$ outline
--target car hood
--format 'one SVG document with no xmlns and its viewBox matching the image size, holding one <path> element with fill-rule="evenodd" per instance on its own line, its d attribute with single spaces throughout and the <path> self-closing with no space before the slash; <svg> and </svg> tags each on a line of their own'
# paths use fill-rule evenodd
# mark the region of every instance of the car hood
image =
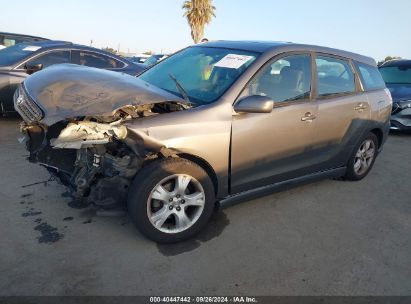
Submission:
<svg viewBox="0 0 411 304">
<path fill-rule="evenodd" d="M 12 70 L 12 66 L 0 66 L 0 72 L 3 73 L 7 73 L 11 71 Z"/>
<path fill-rule="evenodd" d="M 394 101 L 400 101 L 411 100 L 411 84 L 387 84 L 387 86 L 389 89 L 391 93 L 392 97 Z"/>
<path fill-rule="evenodd" d="M 41 122 L 47 125 L 51 125 L 59 121 L 69 118 L 81 116 L 101 116 L 110 115 L 118 109 L 128 105 L 137 105 L 152 104 L 170 101 L 173 102 L 185 103 L 184 99 L 179 97 L 130 75 L 94 68 L 70 64 L 60 64 L 49 67 L 30 76 L 24 81 L 23 86 L 27 94 L 40 106 L 44 113 L 44 116 Z"/>
</svg>

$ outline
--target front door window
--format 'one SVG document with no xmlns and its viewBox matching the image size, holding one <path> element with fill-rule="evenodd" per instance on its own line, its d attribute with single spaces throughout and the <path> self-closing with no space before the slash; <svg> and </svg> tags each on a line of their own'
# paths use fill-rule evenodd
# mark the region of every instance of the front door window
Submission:
<svg viewBox="0 0 411 304">
<path fill-rule="evenodd" d="M 245 95 L 260 95 L 270 97 L 275 103 L 295 101 L 309 98 L 311 90 L 311 57 L 307 54 L 302 55 L 294 55 L 285 57 L 268 63 L 264 69 L 252 80 L 247 89 Z"/>
</svg>

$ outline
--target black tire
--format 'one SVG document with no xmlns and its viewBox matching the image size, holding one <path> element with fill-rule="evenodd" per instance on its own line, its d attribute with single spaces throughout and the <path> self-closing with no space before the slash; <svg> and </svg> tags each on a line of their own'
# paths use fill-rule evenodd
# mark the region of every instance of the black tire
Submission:
<svg viewBox="0 0 411 304">
<path fill-rule="evenodd" d="M 140 232 L 148 238 L 158 243 L 173 243 L 182 241 L 191 238 L 196 234 L 207 224 L 213 212 L 215 204 L 215 196 L 213 183 L 204 169 L 195 163 L 185 159 L 177 158 L 165 158 L 156 160 L 142 168 L 142 169 L 136 176 L 130 187 L 127 201 L 128 211 L 132 220 Z M 174 233 L 170 233 L 164 232 L 156 228 L 150 221 L 147 209 L 150 194 L 159 182 L 174 174 L 183 174 L 191 176 L 198 181 L 204 191 L 205 201 L 201 214 L 192 226 L 180 232 Z"/>
<path fill-rule="evenodd" d="M 378 154 L 378 139 L 375 134 L 370 132 L 365 136 L 359 142 L 353 151 L 351 155 L 347 165 L 347 170 L 344 179 L 352 181 L 357 181 L 362 179 L 366 176 L 367 176 L 374 164 L 376 158 Z M 362 172 L 356 172 L 354 165 L 356 160 L 356 157 L 357 153 L 364 143 L 369 140 L 371 140 L 374 146 L 375 152 L 371 161 L 367 169 Z"/>
</svg>

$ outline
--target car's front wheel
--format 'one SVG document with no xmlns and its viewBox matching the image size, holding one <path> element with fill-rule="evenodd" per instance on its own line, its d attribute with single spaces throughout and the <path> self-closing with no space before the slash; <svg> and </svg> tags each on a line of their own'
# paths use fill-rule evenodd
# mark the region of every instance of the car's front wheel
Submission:
<svg viewBox="0 0 411 304">
<path fill-rule="evenodd" d="M 128 200 L 128 207 L 129 213 L 136 226 L 145 236 L 159 243 L 174 243 L 190 238 L 200 231 L 207 223 L 214 209 L 215 197 L 213 183 L 204 169 L 198 165 L 188 160 L 177 158 L 168 158 L 155 161 L 142 169 L 135 178 L 130 189 Z"/>
</svg>

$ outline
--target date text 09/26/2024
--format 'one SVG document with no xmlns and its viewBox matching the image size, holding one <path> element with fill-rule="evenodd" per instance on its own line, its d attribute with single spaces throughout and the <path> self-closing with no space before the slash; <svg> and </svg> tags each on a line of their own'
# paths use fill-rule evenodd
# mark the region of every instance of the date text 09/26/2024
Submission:
<svg viewBox="0 0 411 304">
<path fill-rule="evenodd" d="M 188 296 L 182 297 L 175 296 L 171 297 L 150 297 L 150 303 L 259 303 L 255 297 L 234 296 L 230 297 L 219 296 L 221 297 L 212 296 L 192 297 Z"/>
</svg>

